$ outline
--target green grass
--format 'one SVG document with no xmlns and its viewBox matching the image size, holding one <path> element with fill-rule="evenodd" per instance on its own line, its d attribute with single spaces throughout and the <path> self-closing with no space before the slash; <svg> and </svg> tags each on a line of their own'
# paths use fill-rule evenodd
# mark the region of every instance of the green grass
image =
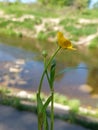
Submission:
<svg viewBox="0 0 98 130">
<path fill-rule="evenodd" d="M 68 98 L 66 96 L 58 94 L 59 93 L 55 93 L 54 96 L 54 101 L 61 104 L 66 105 L 68 105 Z"/>
<path fill-rule="evenodd" d="M 72 112 L 75 113 L 79 112 L 80 102 L 78 99 L 72 99 L 74 100 L 70 100 L 68 103 L 69 106 Z"/>
<path fill-rule="evenodd" d="M 18 3 L 20 4 L 15 4 L 9 3 L 11 4 L 5 5 L 5 4 L 1 2 L 0 5 L 0 9 L 1 9 L 7 14 L 12 14 L 16 16 L 16 17 L 20 17 L 25 14 L 29 14 L 39 17 L 39 16 L 44 17 L 52 17 L 50 16 L 55 17 L 58 15 L 54 13 L 52 13 L 55 8 L 54 7 L 51 11 L 51 9 L 38 4 L 26 4 Z M 17 8 L 17 12 L 16 10 Z"/>
<path fill-rule="evenodd" d="M 98 36 L 92 40 L 89 46 L 89 48 L 98 48 Z"/>
<path fill-rule="evenodd" d="M 3 86 L 3 88 L 0 88 L 0 93 L 1 95 L 5 95 L 11 93 L 11 91 Z"/>
<path fill-rule="evenodd" d="M 89 19 L 93 19 L 94 17 L 94 19 L 98 18 L 98 12 L 97 14 L 98 10 L 98 9 L 86 9 L 82 11 L 80 15 L 80 17 Z"/>
<path fill-rule="evenodd" d="M 92 9 L 94 10 L 86 9 L 85 9 L 81 11 L 73 9 L 72 9 L 69 7 L 65 7 L 59 8 L 61 7 L 56 8 L 55 6 L 51 7 L 52 6 L 43 6 L 37 3 L 38 4 L 18 4 L 20 3 L 14 4 L 10 3 L 5 5 L 4 3 L 0 2 L 0 10 L 4 11 L 5 13 L 5 15 L 9 15 L 9 17 L 8 19 L 4 18 L 0 18 L 0 33 L 3 33 L 7 35 L 15 35 L 21 37 L 22 37 L 22 30 L 26 30 L 28 34 L 29 31 L 33 33 L 34 34 L 36 34 L 36 31 L 34 27 L 37 25 L 41 25 L 43 21 L 42 22 L 43 18 L 57 18 L 61 19 L 59 24 L 57 25 L 59 26 L 62 27 L 65 34 L 67 36 L 72 40 L 74 41 L 78 41 L 81 37 L 85 37 L 95 33 L 97 32 L 97 23 L 95 24 L 85 24 L 87 25 L 81 24 L 79 23 L 79 19 L 83 18 L 91 20 L 92 19 L 97 19 L 98 17 L 98 9 Z M 58 30 L 55 30 L 55 25 L 51 25 L 53 24 L 47 21 L 44 26 L 46 31 L 44 33 L 43 29 L 38 33 L 37 38 L 37 39 L 42 41 L 50 38 L 54 38 L 56 36 L 56 32 L 59 31 L 59 27 L 58 28 Z M 35 16 L 34 17 L 34 19 L 28 18 L 26 18 L 22 21 L 13 21 L 11 18 L 12 16 L 17 18 L 20 19 L 20 18 L 25 15 Z M 17 35 L 17 33 L 15 30 L 15 29 L 20 32 Z"/>
<path fill-rule="evenodd" d="M 21 98 L 14 96 L 13 95 L 13 91 L 12 91 L 7 88 L 1 87 L 0 90 L 0 104 L 9 105 L 10 105 L 17 108 L 21 110 L 21 106 L 23 111 L 24 110 L 23 107 L 23 105 L 21 103 L 22 100 L 29 102 L 32 102 L 33 104 L 35 103 L 36 105 L 36 93 L 32 93 L 32 97 L 28 99 L 29 98 Z M 98 110 L 96 110 L 96 114 L 91 114 L 93 113 L 87 112 L 85 113 L 84 111 L 80 111 L 79 109 L 81 105 L 81 102 L 77 99 L 69 99 L 64 95 L 58 94 L 60 93 L 55 93 L 54 96 L 54 101 L 57 103 L 67 106 L 69 106 L 70 110 L 71 113 L 76 114 L 84 115 L 93 117 L 97 118 L 98 116 Z M 41 93 L 42 100 L 44 103 L 47 98 L 47 94 L 46 96 L 44 93 Z M 27 110 L 28 112 L 28 109 Z"/>
<path fill-rule="evenodd" d="M 23 3 L 13 4 L 14 3 L 5 4 L 1 2 L 0 3 L 0 9 L 2 9 L 5 13 L 9 14 L 13 14 L 17 16 L 15 17 L 19 17 L 25 14 L 29 14 L 34 15 L 40 17 L 38 16 L 45 17 L 53 17 L 64 16 L 70 19 L 70 17 L 74 15 L 76 17 L 91 18 L 97 18 L 98 16 L 98 12 L 97 14 L 98 10 L 96 9 L 91 10 L 89 9 L 83 9 L 82 11 L 71 9 L 73 8 L 67 7 L 61 7 L 63 8 L 52 6 L 53 7 L 49 6 L 43 6 L 37 3 L 38 4 L 21 4 Z M 17 12 L 16 10 L 17 8 Z"/>
<path fill-rule="evenodd" d="M 97 24 L 92 24 L 82 25 L 77 22 L 78 21 L 77 17 L 76 19 L 69 18 L 71 19 L 66 18 L 64 19 L 60 22 L 60 25 L 62 25 L 66 31 L 67 33 L 71 34 L 72 38 L 78 40 L 79 37 L 83 36 L 87 36 L 93 34 L 97 32 Z M 78 27 L 79 26 L 81 27 Z"/>
<path fill-rule="evenodd" d="M 18 28 L 16 27 L 24 28 L 33 29 L 34 25 L 36 21 L 35 21 L 31 19 L 26 19 L 22 22 L 18 21 L 6 20 L 1 19 L 0 24 L 0 28 L 5 28 L 5 26 L 9 28 Z M 32 25 L 32 26 L 31 27 L 31 25 Z"/>
<path fill-rule="evenodd" d="M 1 28 L 0 30 L 0 34 L 2 34 L 2 33 L 6 35 L 13 36 L 18 36 L 18 37 L 20 36 L 16 33 L 15 32 L 13 29 L 6 29 L 5 31 L 5 28 Z"/>
</svg>

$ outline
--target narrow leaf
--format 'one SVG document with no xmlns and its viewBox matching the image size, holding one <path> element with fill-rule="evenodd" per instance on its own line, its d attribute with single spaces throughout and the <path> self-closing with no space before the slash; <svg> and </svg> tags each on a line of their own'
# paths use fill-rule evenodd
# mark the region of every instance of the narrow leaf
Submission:
<svg viewBox="0 0 98 130">
<path fill-rule="evenodd" d="M 47 108 L 52 99 L 52 96 L 50 95 L 44 104 L 41 111 L 46 111 Z"/>
<path fill-rule="evenodd" d="M 43 107 L 43 104 L 40 96 L 38 92 L 37 94 L 37 107 L 38 113 L 40 113 Z"/>
<path fill-rule="evenodd" d="M 51 86 L 53 86 L 55 75 L 55 73 L 56 63 L 54 59 L 51 65 L 50 72 L 50 82 Z"/>
</svg>

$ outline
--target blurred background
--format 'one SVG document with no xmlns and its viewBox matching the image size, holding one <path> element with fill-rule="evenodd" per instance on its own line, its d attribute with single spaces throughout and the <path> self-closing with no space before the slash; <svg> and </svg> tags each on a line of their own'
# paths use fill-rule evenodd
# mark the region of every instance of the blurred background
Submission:
<svg viewBox="0 0 98 130">
<path fill-rule="evenodd" d="M 73 45 L 78 49 L 75 51 L 64 50 L 60 52 L 56 58 L 57 65 L 56 72 L 57 75 L 55 81 L 55 91 L 66 96 L 70 99 L 76 98 L 81 101 L 83 106 L 87 106 L 98 107 L 98 102 L 97 104 L 98 96 L 98 59 L 97 61 L 98 53 L 98 0 L 38 0 L 0 0 L 0 86 L 4 86 L 21 89 L 28 91 L 32 91 L 32 92 L 37 90 L 41 75 L 44 66 L 43 62 L 42 51 L 45 50 L 48 52 L 48 58 L 50 57 L 57 47 L 57 39 L 56 35 L 59 30 L 64 33 L 65 37 L 72 41 Z M 49 91 L 49 87 L 45 78 L 43 85 L 43 92 L 47 94 Z"/>
</svg>

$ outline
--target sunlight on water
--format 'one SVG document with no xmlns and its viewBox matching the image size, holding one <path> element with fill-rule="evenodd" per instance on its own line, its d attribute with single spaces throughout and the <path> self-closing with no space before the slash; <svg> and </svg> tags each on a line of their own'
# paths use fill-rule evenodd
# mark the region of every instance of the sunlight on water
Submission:
<svg viewBox="0 0 98 130">
<path fill-rule="evenodd" d="M 62 73 L 59 74 L 61 75 L 57 75 L 55 82 L 55 91 L 63 94 L 66 95 L 71 98 L 77 98 L 81 100 L 83 104 L 89 104 L 95 106 L 96 106 L 98 94 L 98 85 L 97 87 L 98 81 L 98 68 L 97 70 L 98 61 L 97 63 L 98 51 L 96 50 L 90 52 L 90 57 L 82 53 L 77 51 L 73 53 L 69 52 L 70 51 L 66 52 L 66 56 L 65 58 L 65 53 L 64 51 L 61 55 L 59 54 L 57 59 L 57 69 L 56 69 L 58 74 L 62 69 Z M 43 63 L 42 58 L 38 50 L 34 48 L 33 46 L 32 51 L 27 51 L 21 48 L 19 48 L 4 44 L 0 44 L 0 83 L 4 84 L 10 87 L 17 87 L 17 88 L 29 90 L 36 91 L 37 89 L 43 68 Z M 48 87 L 47 82 L 48 81 L 44 80 L 43 89 L 44 92 L 48 92 Z M 20 42 L 18 38 L 18 40 L 11 39 L 11 43 L 15 41 Z M 3 43 L 3 40 L 1 40 L 1 43 Z M 5 40 L 7 41 L 5 42 L 10 41 L 10 40 Z M 27 45 L 32 45 L 28 43 Z M 24 46 L 25 42 L 23 45 Z"/>
</svg>

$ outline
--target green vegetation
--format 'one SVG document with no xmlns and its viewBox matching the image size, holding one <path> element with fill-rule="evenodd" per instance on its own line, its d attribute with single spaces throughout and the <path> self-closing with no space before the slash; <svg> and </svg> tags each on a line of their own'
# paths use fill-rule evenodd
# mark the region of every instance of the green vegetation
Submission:
<svg viewBox="0 0 98 130">
<path fill-rule="evenodd" d="M 19 108 L 17 109 L 22 109 L 18 107 L 20 106 L 18 105 L 20 105 L 21 108 L 21 106 L 22 103 L 23 105 L 22 101 L 28 102 L 28 104 L 32 102 L 32 103 L 31 107 L 32 105 L 36 106 L 36 99 L 37 101 L 36 97 L 36 93 L 32 93 L 32 96 L 29 98 L 21 97 L 17 96 L 18 92 L 15 93 L 14 90 L 8 89 L 10 88 L 5 88 L 4 86 L 2 87 L 0 86 L 1 87 L 0 90 L 0 103 L 6 105 L 10 105 L 16 107 L 17 107 Z M 86 111 L 80 111 L 81 103 L 78 99 L 67 99 L 69 98 L 63 95 L 58 93 L 54 93 L 54 99 L 55 103 L 56 103 L 60 104 L 64 106 L 69 106 L 70 111 L 75 113 L 77 114 L 89 116 L 96 117 L 98 118 L 98 111 L 96 108 L 95 111 L 96 114 L 91 113 L 90 111 L 91 111 L 94 109 L 92 108 L 89 109 L 88 107 L 86 110 Z M 41 93 L 41 96 L 42 102 L 45 102 L 47 98 L 47 96 L 43 93 Z M 87 109 L 89 110 L 87 112 Z M 14 95 L 13 93 L 14 91 Z"/>
<path fill-rule="evenodd" d="M 5 4 L 1 2 L 0 3 L 0 10 L 3 10 L 5 14 L 7 14 L 11 15 L 11 14 L 15 16 L 17 18 L 18 18 L 26 14 L 27 15 L 33 15 L 37 17 L 41 17 L 39 16 L 45 17 L 49 17 L 49 16 L 53 17 L 57 16 L 57 12 L 56 14 L 51 12 L 54 10 L 51 10 L 46 7 L 44 7 L 39 4 L 29 4 L 31 5 L 27 4 L 24 4 L 20 3 L 16 4 L 14 3 L 10 3 L 5 6 Z"/>
<path fill-rule="evenodd" d="M 55 93 L 54 96 L 54 101 L 61 104 L 66 105 L 68 105 L 68 98 L 66 96 L 58 94 L 59 93 Z"/>
<path fill-rule="evenodd" d="M 42 41 L 44 40 L 53 41 L 56 35 L 57 31 L 62 30 L 69 38 L 75 42 L 79 41 L 81 38 L 82 37 L 86 37 L 97 32 L 97 24 L 98 10 L 97 8 L 92 10 L 88 9 L 84 7 L 83 8 L 81 11 L 79 9 L 75 8 L 72 8 L 72 6 L 63 6 L 62 8 L 58 6 L 57 7 L 48 5 L 49 6 L 44 6 L 38 3 L 34 4 L 23 4 L 19 2 L 17 4 L 13 3 L 10 3 L 5 6 L 5 3 L 0 2 L 0 9 L 1 13 L 0 18 L 0 34 L 4 34 L 12 36 L 21 37 L 28 37 L 37 39 Z M 74 4 L 75 1 L 80 2 L 76 0 L 73 0 L 73 2 Z M 96 22 L 92 22 L 93 19 Z M 87 0 L 83 0 L 86 2 L 87 2 Z M 66 1 L 65 3 L 69 1 L 65 0 Z M 60 4 L 58 0 L 58 4 Z M 77 5 L 73 5 L 73 7 Z M 80 22 L 83 21 L 84 19 L 84 22 Z M 81 1 L 82 3 L 84 2 L 82 1 Z"/>
<path fill-rule="evenodd" d="M 0 88 L 0 93 L 1 95 L 5 95 L 10 93 L 12 92 L 8 89 L 4 87 L 2 88 Z"/>
<path fill-rule="evenodd" d="M 97 23 L 95 18 L 95 22 L 92 22 L 91 19 L 94 18 L 98 17 L 98 12 L 97 14 L 98 9 L 92 10 L 84 9 L 85 5 L 81 5 L 83 4 L 81 3 L 76 4 L 80 1 L 75 0 L 68 3 L 65 5 L 70 5 L 69 7 L 65 6 L 61 7 L 59 7 L 65 4 L 63 2 L 69 2 L 66 0 L 62 2 L 59 2 L 61 1 L 52 1 L 51 4 L 54 5 L 55 2 L 59 5 L 57 9 L 54 6 L 47 5 L 46 8 L 39 4 L 32 4 L 30 5 L 22 4 L 18 1 L 17 0 L 15 4 L 10 3 L 6 5 L 6 9 L 4 3 L 0 3 L 0 9 L 1 13 L 0 20 L 0 34 L 2 34 L 19 37 L 27 37 L 36 38 L 41 41 L 46 40 L 50 41 L 54 40 L 56 34 L 59 29 L 63 30 L 63 31 L 66 35 L 67 36 L 74 41 L 79 41 L 81 37 L 86 37 L 97 32 Z M 47 72 L 48 66 L 51 62 L 47 62 L 50 63 L 46 66 L 46 61 L 45 64 L 46 67 L 43 73 L 41 81 L 39 87 L 39 93 L 37 93 L 37 100 L 36 98 L 36 94 L 33 94 L 32 98 L 28 99 L 22 99 L 28 101 L 26 102 L 31 102 L 36 103 L 36 99 L 37 101 L 39 116 L 44 113 L 45 119 L 45 124 L 46 122 L 46 116 L 47 116 L 45 112 L 50 102 L 51 102 L 51 112 L 50 112 L 52 123 L 51 121 L 51 125 L 53 125 L 53 115 L 54 117 L 53 100 L 57 103 L 59 103 L 69 107 L 69 114 L 70 112 L 69 120 L 72 122 L 77 122 L 76 116 L 77 114 L 89 116 L 98 117 L 98 112 L 95 113 L 97 114 L 93 114 L 88 111 L 86 113 L 80 111 L 80 103 L 77 99 L 69 100 L 65 96 L 53 93 L 53 86 L 55 70 L 55 64 L 51 64 L 50 74 L 49 76 Z M 17 108 L 21 110 L 28 110 L 32 111 L 34 110 L 30 107 L 21 104 L 21 100 L 19 97 L 15 96 L 10 97 L 9 94 L 11 93 L 10 91 L 5 89 L 1 89 L 0 92 L 1 96 L 0 103 L 7 105 L 10 105 Z M 43 96 L 45 95 L 40 95 L 43 78 L 46 73 L 46 75 L 50 86 L 51 94 L 49 97 Z M 98 41 L 98 37 L 96 37 L 93 41 L 92 39 L 91 45 L 88 47 L 98 47 L 97 42 Z M 41 0 L 42 4 L 47 4 L 46 1 L 42 1 Z M 70 10 L 74 4 L 75 5 L 75 9 Z M 34 107 L 35 112 L 37 108 Z M 75 4 L 74 1 L 78 1 Z M 26 49 L 28 47 L 24 45 Z M 87 2 L 87 0 L 83 1 Z M 84 19 L 84 22 L 80 22 L 83 21 Z M 84 10 L 81 9 L 83 8 Z M 52 21 L 54 20 L 55 22 Z M 64 57 L 65 59 L 65 54 Z"/>
<path fill-rule="evenodd" d="M 65 113 L 61 114 L 59 114 L 55 113 L 54 117 L 57 118 L 68 121 L 69 122 L 76 123 L 74 124 L 79 124 L 85 127 L 89 128 L 93 130 L 97 130 L 98 128 L 98 124 L 97 120 L 98 116 L 98 110 L 94 110 L 96 111 L 96 115 L 89 111 L 91 110 L 92 111 L 91 109 L 87 111 L 87 108 L 85 113 L 85 111 L 80 111 L 80 109 L 79 109 L 81 105 L 79 100 L 75 99 L 70 100 L 66 97 L 63 95 L 56 93 L 55 92 L 54 97 L 55 102 L 61 104 L 66 107 L 66 106 L 70 108 L 69 115 L 67 112 L 67 115 L 65 110 Z M 0 93 L 3 93 L 1 94 L 0 95 L 0 104 L 12 106 L 18 109 L 18 110 L 25 111 L 23 110 L 33 112 L 37 113 L 35 112 L 37 112 L 36 101 L 36 93 L 32 93 L 32 97 L 30 98 L 21 98 L 17 96 L 15 96 L 13 95 L 13 91 L 12 91 L 7 88 L 4 89 L 0 88 Z M 47 98 L 47 96 L 42 93 L 41 92 L 41 97 L 43 102 L 45 102 Z M 50 114 L 48 109 L 47 113 L 50 118 Z M 89 119 L 91 120 L 87 120 L 87 118 Z M 24 104 L 23 102 L 24 100 Z"/>
<path fill-rule="evenodd" d="M 74 6 L 74 7 L 79 9 L 87 7 L 90 1 L 91 0 L 81 0 L 83 1 L 79 0 L 61 0 L 63 1 L 59 0 L 38 0 L 41 4 L 46 5 L 52 5 L 56 6 L 54 5 L 61 6 Z"/>
<path fill-rule="evenodd" d="M 89 48 L 98 48 L 98 36 L 92 40 L 89 46 Z"/>
<path fill-rule="evenodd" d="M 79 100 L 75 99 L 71 100 L 70 100 L 68 104 L 71 110 L 71 111 L 75 113 L 79 111 L 80 104 Z"/>
<path fill-rule="evenodd" d="M 85 115 L 87 117 L 95 117 L 92 119 L 96 118 L 94 119 L 96 120 L 97 117 L 98 119 L 98 110 L 96 110 L 96 114 L 93 114 L 88 108 L 88 112 L 87 109 L 85 113 L 85 111 L 80 111 L 79 109 L 81 105 L 79 100 L 75 99 L 73 99 L 69 100 L 66 96 L 56 93 L 55 92 L 54 98 L 55 102 L 63 105 L 64 106 L 69 106 L 70 110 L 69 113 L 69 117 L 67 113 L 67 116 L 65 111 L 65 115 L 63 114 L 64 115 L 55 114 L 55 118 L 59 118 L 64 120 L 69 121 L 73 123 L 78 123 L 88 128 L 93 128 L 93 123 L 96 127 L 96 130 L 97 130 L 98 126 L 98 123 L 95 121 L 95 124 L 94 121 L 92 122 L 88 122 L 86 119 L 86 121 L 82 119 L 84 116 L 85 119 Z M 7 88 L 3 89 L 0 89 L 0 93 L 2 92 L 4 93 L 0 94 L 0 104 L 11 106 L 17 108 L 18 110 L 25 111 L 23 110 L 27 111 L 34 112 L 36 113 L 37 112 L 36 101 L 36 93 L 32 93 L 32 97 L 30 98 L 21 98 L 13 95 L 12 91 Z M 47 96 L 42 93 L 41 96 L 43 102 L 45 102 L 47 98 Z M 82 116 L 82 118 L 80 118 L 77 117 L 77 115 L 80 115 L 80 117 Z M 24 102 L 23 101 L 28 103 L 26 104 L 21 102 Z M 49 112 L 48 110 L 48 115 L 50 115 Z"/>
</svg>

